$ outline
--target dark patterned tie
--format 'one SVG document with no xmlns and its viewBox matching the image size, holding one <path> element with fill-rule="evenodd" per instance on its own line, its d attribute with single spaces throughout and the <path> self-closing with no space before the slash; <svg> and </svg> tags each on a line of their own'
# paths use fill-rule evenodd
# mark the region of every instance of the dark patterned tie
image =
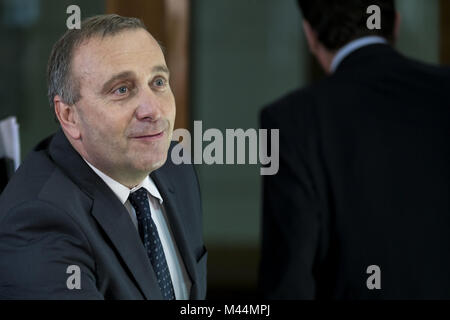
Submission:
<svg viewBox="0 0 450 320">
<path fill-rule="evenodd" d="M 174 300 L 175 296 L 171 278 L 166 259 L 158 233 L 156 226 L 152 218 L 146 189 L 140 187 L 140 189 L 130 194 L 129 199 L 136 212 L 139 232 L 145 248 L 156 275 L 162 294 L 164 300 Z"/>
</svg>

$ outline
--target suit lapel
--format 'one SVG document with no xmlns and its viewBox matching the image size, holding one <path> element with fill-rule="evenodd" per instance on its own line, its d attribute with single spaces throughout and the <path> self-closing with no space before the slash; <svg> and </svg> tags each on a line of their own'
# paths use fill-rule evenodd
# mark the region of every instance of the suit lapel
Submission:
<svg viewBox="0 0 450 320">
<path fill-rule="evenodd" d="M 163 299 L 154 272 L 136 229 L 133 224 L 126 209 L 113 192 L 103 181 L 99 176 L 97 176 L 70 144 L 60 129 L 54 136 L 50 143 L 49 149 L 49 153 L 55 162 L 73 182 L 89 195 L 93 200 L 92 212 L 91 213 L 109 238 L 127 267 L 133 276 L 137 286 L 139 288 L 146 299 Z"/>
<path fill-rule="evenodd" d="M 175 243 L 179 250 L 188 274 L 190 277 L 192 284 L 189 296 L 191 300 L 194 294 L 195 283 L 197 282 L 195 270 L 196 262 L 192 250 L 190 249 L 186 231 L 184 226 L 182 213 L 180 210 L 181 206 L 178 205 L 175 190 L 167 172 L 165 165 L 163 167 L 155 171 L 150 175 L 155 182 L 163 198 L 164 202 L 163 202 L 167 217 L 168 217 L 169 223 L 175 239 Z"/>
<path fill-rule="evenodd" d="M 161 300 L 162 296 L 158 285 L 156 276 L 142 244 L 137 231 L 130 218 L 126 209 L 114 194 L 112 198 L 109 194 L 102 194 L 102 192 L 97 192 L 94 197 L 94 201 L 92 210 L 92 214 L 101 226 L 117 250 L 119 254 L 132 274 L 138 287 L 139 287 L 147 299 L 154 299 Z"/>
</svg>

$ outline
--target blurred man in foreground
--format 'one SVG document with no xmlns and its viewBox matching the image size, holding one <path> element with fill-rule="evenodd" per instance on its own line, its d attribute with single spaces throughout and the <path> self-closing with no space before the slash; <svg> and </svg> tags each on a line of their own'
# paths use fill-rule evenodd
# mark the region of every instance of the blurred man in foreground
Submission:
<svg viewBox="0 0 450 320">
<path fill-rule="evenodd" d="M 366 1 L 360 0 L 298 0 L 304 19 L 304 29 L 310 49 L 329 76 L 320 82 L 294 92 L 265 108 L 261 115 L 262 128 L 280 128 L 280 167 L 277 175 L 264 177 L 263 237 L 260 283 L 261 294 L 268 299 L 421 299 L 450 298 L 450 202 L 450 70 L 421 63 L 402 56 L 390 45 L 396 38 L 399 22 L 393 0 Z M 377 5 L 381 10 L 381 29 L 367 29 L 367 7 Z"/>
</svg>

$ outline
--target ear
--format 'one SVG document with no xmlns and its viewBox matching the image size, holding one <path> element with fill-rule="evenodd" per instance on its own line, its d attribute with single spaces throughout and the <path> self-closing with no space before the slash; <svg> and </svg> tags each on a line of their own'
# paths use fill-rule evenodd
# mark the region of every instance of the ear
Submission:
<svg viewBox="0 0 450 320">
<path fill-rule="evenodd" d="M 63 101 L 59 95 L 56 95 L 53 100 L 54 104 L 54 110 L 60 124 L 66 134 L 67 134 L 75 140 L 80 139 L 81 137 L 81 133 L 79 127 L 79 118 L 77 108 L 73 105 L 68 105 Z"/>
<path fill-rule="evenodd" d="M 401 16 L 399 12 L 397 11 L 396 10 L 394 25 L 393 36 L 393 40 L 395 43 L 398 38 L 399 30 L 400 30 L 401 20 Z"/>
<path fill-rule="evenodd" d="M 318 45 L 318 40 L 316 32 L 313 29 L 307 20 L 303 19 L 303 27 L 308 44 L 310 50 L 313 54 L 317 53 Z"/>
</svg>

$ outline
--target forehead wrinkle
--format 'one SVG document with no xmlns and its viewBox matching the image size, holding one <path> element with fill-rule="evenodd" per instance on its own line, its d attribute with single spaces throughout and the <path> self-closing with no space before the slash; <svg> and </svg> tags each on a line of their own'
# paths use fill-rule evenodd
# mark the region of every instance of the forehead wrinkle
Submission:
<svg viewBox="0 0 450 320">
<path fill-rule="evenodd" d="M 145 30 L 138 29 L 140 30 L 125 30 L 114 35 L 103 38 L 98 38 L 94 39 L 101 43 L 106 42 L 105 46 L 111 46 L 118 50 L 107 51 L 104 55 L 111 55 L 114 59 L 114 55 L 118 56 L 126 54 L 143 54 L 157 55 L 161 54 L 164 59 L 164 55 L 160 46 L 150 33 Z M 137 38 L 141 38 L 141 34 L 143 33 L 145 39 L 137 39 L 134 41 L 130 41 L 130 35 L 126 35 L 131 33 L 137 35 L 138 34 Z M 99 48 L 104 47 L 100 43 Z M 148 47 L 144 49 L 143 47 Z"/>
<path fill-rule="evenodd" d="M 137 50 L 129 50 L 118 52 L 106 52 L 101 55 L 93 65 L 97 70 L 99 66 L 106 68 L 111 68 L 119 72 L 126 70 L 133 70 L 138 73 L 146 70 L 151 73 L 160 72 L 170 73 L 166 65 L 164 57 L 158 50 L 152 49 L 147 49 L 145 50 L 139 49 Z"/>
<path fill-rule="evenodd" d="M 152 55 L 155 54 L 156 56 L 161 55 L 164 60 L 164 54 L 160 45 L 148 31 L 139 29 L 137 30 L 124 30 L 116 34 L 103 37 L 98 35 L 94 35 L 77 44 L 74 50 L 74 56 L 78 55 L 81 52 L 86 53 L 87 46 L 90 57 L 93 54 L 99 54 L 102 60 L 108 56 L 120 55 L 134 53 L 147 52 Z M 130 41 L 129 33 L 139 34 L 144 32 L 144 37 L 149 39 L 151 43 L 137 39 L 134 41 Z M 141 48 L 147 45 L 149 47 L 144 50 Z M 104 50 L 105 47 L 110 47 L 109 50 Z M 141 36 L 137 37 L 141 39 Z"/>
</svg>

